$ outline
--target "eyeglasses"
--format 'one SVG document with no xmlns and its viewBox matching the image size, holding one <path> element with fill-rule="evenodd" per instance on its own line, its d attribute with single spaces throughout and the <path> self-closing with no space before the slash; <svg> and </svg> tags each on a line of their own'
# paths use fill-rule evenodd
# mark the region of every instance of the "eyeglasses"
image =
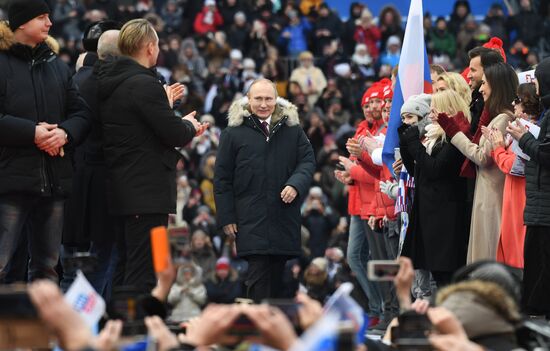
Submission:
<svg viewBox="0 0 550 351">
<path fill-rule="evenodd" d="M 513 103 L 517 105 L 518 104 L 522 103 L 522 99 L 520 97 L 516 96 L 513 101 Z"/>
</svg>

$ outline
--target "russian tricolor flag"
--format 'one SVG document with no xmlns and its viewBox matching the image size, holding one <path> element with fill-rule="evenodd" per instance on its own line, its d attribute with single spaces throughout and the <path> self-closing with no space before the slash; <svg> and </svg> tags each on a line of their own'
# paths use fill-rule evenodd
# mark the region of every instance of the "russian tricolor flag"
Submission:
<svg viewBox="0 0 550 351">
<path fill-rule="evenodd" d="M 399 64 L 398 75 L 396 82 L 386 137 L 383 148 L 382 157 L 385 164 L 393 174 L 392 164 L 395 162 L 394 149 L 399 146 L 399 140 L 397 130 L 401 125 L 400 111 L 403 104 L 410 96 L 425 93 L 432 93 L 432 89 L 429 64 L 424 40 L 423 23 L 423 13 L 422 0 L 412 0 L 410 6 Z"/>
</svg>

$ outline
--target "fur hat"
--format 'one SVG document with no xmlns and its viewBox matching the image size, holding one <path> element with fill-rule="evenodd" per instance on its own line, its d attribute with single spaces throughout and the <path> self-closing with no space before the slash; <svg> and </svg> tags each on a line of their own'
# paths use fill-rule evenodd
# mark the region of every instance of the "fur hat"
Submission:
<svg viewBox="0 0 550 351">
<path fill-rule="evenodd" d="M 431 95 L 427 94 L 421 94 L 417 95 L 410 96 L 407 100 L 402 106 L 400 114 L 408 113 L 416 115 L 423 118 L 430 113 Z"/>
<path fill-rule="evenodd" d="M 322 271 L 326 271 L 328 266 L 328 262 L 326 258 L 322 257 L 316 257 L 318 258 L 314 258 L 311 262 L 311 265 L 315 266 L 321 270 Z"/>
<path fill-rule="evenodd" d="M 47 4 L 44 0 L 11 0 L 8 10 L 8 17 L 10 29 L 13 31 L 17 30 L 20 26 L 41 15 L 51 13 L 50 9 Z"/>
</svg>

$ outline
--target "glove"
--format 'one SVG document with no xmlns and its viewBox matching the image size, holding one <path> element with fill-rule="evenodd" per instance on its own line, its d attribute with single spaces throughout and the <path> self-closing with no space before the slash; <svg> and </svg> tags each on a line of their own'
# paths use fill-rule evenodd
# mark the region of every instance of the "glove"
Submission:
<svg viewBox="0 0 550 351">
<path fill-rule="evenodd" d="M 390 180 L 388 180 L 384 182 L 380 182 L 380 189 L 382 193 L 387 195 L 388 197 L 392 199 L 396 199 L 397 197 L 397 189 L 398 191 L 397 183 Z"/>
<path fill-rule="evenodd" d="M 449 140 L 453 138 L 455 135 L 461 131 L 458 125 L 454 119 L 455 118 L 451 118 L 445 113 L 439 113 L 437 118 L 438 124 L 442 127 L 446 134 L 449 138 Z"/>
</svg>

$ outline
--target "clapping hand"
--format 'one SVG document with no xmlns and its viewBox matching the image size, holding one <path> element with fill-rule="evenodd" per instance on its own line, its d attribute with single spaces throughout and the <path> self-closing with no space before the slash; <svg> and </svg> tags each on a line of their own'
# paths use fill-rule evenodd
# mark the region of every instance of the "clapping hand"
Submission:
<svg viewBox="0 0 550 351">
<path fill-rule="evenodd" d="M 366 136 L 361 136 L 359 140 L 360 146 L 363 150 L 367 151 L 370 155 L 376 149 L 381 147 L 381 145 L 368 131 Z"/>
<path fill-rule="evenodd" d="M 165 85 L 164 88 L 166 92 L 169 104 L 172 109 L 174 104 L 177 100 L 178 100 L 182 98 L 184 94 L 186 88 L 184 84 L 179 83 L 175 83 L 171 85 Z"/>
<path fill-rule="evenodd" d="M 506 130 L 514 139 L 519 141 L 524 134 L 528 132 L 528 129 L 520 123 L 518 122 L 509 122 L 507 127 Z"/>
<path fill-rule="evenodd" d="M 362 149 L 360 145 L 358 140 L 354 138 L 350 138 L 347 140 L 346 147 L 347 149 L 350 154 L 350 155 L 354 156 L 358 158 L 360 157 L 363 150 Z"/>
</svg>

